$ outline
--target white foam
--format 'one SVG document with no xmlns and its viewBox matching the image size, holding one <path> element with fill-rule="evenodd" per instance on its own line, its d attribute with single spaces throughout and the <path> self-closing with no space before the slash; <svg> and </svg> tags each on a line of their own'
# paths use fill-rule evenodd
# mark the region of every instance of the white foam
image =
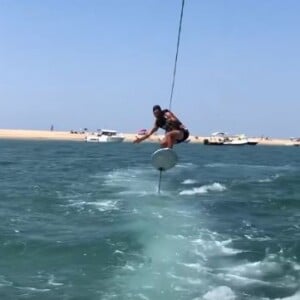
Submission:
<svg viewBox="0 0 300 300">
<path fill-rule="evenodd" d="M 181 163 L 180 165 L 180 163 L 176 165 L 176 168 L 187 168 L 196 167 L 196 165 L 192 163 Z"/>
<path fill-rule="evenodd" d="M 198 263 L 182 263 L 180 264 L 186 267 L 197 271 L 198 272 L 204 271 L 202 270 L 204 269 L 202 265 Z"/>
<path fill-rule="evenodd" d="M 55 278 L 54 275 L 51 275 L 48 281 L 48 284 L 54 286 L 61 286 L 65 284 L 59 282 L 55 282 Z"/>
<path fill-rule="evenodd" d="M 177 211 L 176 209 L 176 213 L 181 216 L 184 216 L 186 218 L 193 218 L 193 216 L 191 212 L 190 211 L 182 210 L 178 209 Z"/>
<path fill-rule="evenodd" d="M 2 275 L 0 275 L 0 287 L 11 286 L 13 285 L 13 283 L 5 279 L 6 278 Z"/>
<path fill-rule="evenodd" d="M 123 189 L 117 192 L 121 196 L 125 195 L 128 196 L 133 196 L 133 195 L 142 197 L 152 195 L 157 195 L 157 181 L 152 179 L 153 173 L 156 172 L 152 167 L 151 169 L 144 168 L 142 169 L 137 169 L 117 170 L 113 171 L 107 175 L 104 180 L 104 185 Z M 153 184 L 149 184 L 149 179 L 150 177 L 152 182 L 153 180 Z"/>
<path fill-rule="evenodd" d="M 266 273 L 274 275 L 279 275 L 283 272 L 282 267 L 279 263 L 273 261 L 269 261 L 265 260 L 264 261 L 260 261 L 248 263 L 229 269 L 232 274 L 238 275 L 255 278 L 262 278 Z"/>
<path fill-rule="evenodd" d="M 213 168 L 224 167 L 228 167 L 232 166 L 231 164 L 219 163 L 210 163 L 203 166 L 206 167 Z"/>
<path fill-rule="evenodd" d="M 138 297 L 143 300 L 148 300 L 150 299 L 143 294 L 140 293 L 136 295 L 138 296 Z"/>
<path fill-rule="evenodd" d="M 226 186 L 223 185 L 219 183 L 216 182 L 210 185 L 206 185 L 196 188 L 194 188 L 190 190 L 184 190 L 179 193 L 181 195 L 192 195 L 201 194 L 205 194 L 209 192 L 221 192 L 226 190 L 227 189 Z"/>
<path fill-rule="evenodd" d="M 35 292 L 48 292 L 52 290 L 50 289 L 40 289 L 32 287 L 17 287 L 18 289 L 23 290 Z"/>
<path fill-rule="evenodd" d="M 196 251 L 195 249 L 195 254 L 201 257 L 206 260 L 206 256 L 221 255 L 219 254 L 230 256 L 230 255 L 234 255 L 243 252 L 240 250 L 234 249 L 227 246 L 233 241 L 231 239 L 222 241 L 212 240 L 197 239 L 192 241 L 193 244 L 197 246 Z"/>
<path fill-rule="evenodd" d="M 150 285 L 145 285 L 141 287 L 144 289 L 149 290 L 154 289 L 154 286 Z"/>
<path fill-rule="evenodd" d="M 196 180 L 191 179 L 187 179 L 183 181 L 182 184 L 186 185 L 195 184 L 196 182 Z"/>
<path fill-rule="evenodd" d="M 250 278 L 249 277 L 232 274 L 227 274 L 221 273 L 217 275 L 217 277 L 228 282 L 233 283 L 240 286 L 241 285 L 245 286 L 254 285 L 264 286 L 268 286 L 272 285 L 268 282 L 262 280 Z"/>
<path fill-rule="evenodd" d="M 122 268 L 125 270 L 131 271 L 135 271 L 136 269 L 132 266 L 127 264 Z"/>
<path fill-rule="evenodd" d="M 175 286 L 174 289 L 175 291 L 180 292 L 187 292 L 190 290 L 179 286 Z"/>
<path fill-rule="evenodd" d="M 157 187 L 154 183 L 152 187 L 148 185 L 146 188 L 149 188 L 146 191 L 145 187 L 140 187 L 140 189 L 139 190 L 137 186 L 135 189 L 118 192 L 118 195 L 123 196 L 137 196 L 141 197 L 150 196 L 157 196 Z M 164 191 L 162 191 L 161 190 L 160 195 L 168 195 L 168 193 Z"/>
<path fill-rule="evenodd" d="M 117 206 L 118 202 L 117 200 L 113 201 L 114 200 L 101 200 L 103 201 L 90 202 L 86 202 L 87 205 L 95 206 L 99 211 L 104 212 L 104 211 L 117 210 L 118 208 Z"/>
<path fill-rule="evenodd" d="M 188 277 L 189 278 L 186 278 L 187 283 L 191 284 L 192 285 L 199 285 L 203 282 L 202 281 L 201 279 L 197 279 Z"/>
<path fill-rule="evenodd" d="M 224 268 L 224 272 L 216 275 L 221 279 L 234 284 L 247 286 L 251 285 L 260 286 L 272 286 L 274 283 L 265 280 L 266 275 L 280 278 L 280 283 L 287 287 L 292 289 L 297 288 L 298 284 L 295 276 L 286 275 L 283 279 L 281 275 L 285 273 L 286 264 L 288 264 L 296 270 L 297 266 L 293 261 L 286 260 L 282 257 L 277 255 L 272 254 L 265 259 L 261 261 L 252 262 L 248 262 L 234 267 Z"/>
<path fill-rule="evenodd" d="M 71 207 L 75 207 L 81 210 L 83 210 L 88 206 L 93 206 L 97 209 L 102 212 L 114 210 L 118 210 L 119 209 L 117 205 L 119 201 L 117 200 L 108 200 L 94 201 L 86 202 L 88 201 L 76 200 L 69 200 L 70 204 L 66 205 L 67 206 Z"/>
<path fill-rule="evenodd" d="M 269 183 L 274 181 L 281 176 L 278 174 L 275 175 L 270 177 L 269 177 L 258 180 L 259 183 Z"/>
<path fill-rule="evenodd" d="M 273 181 L 271 178 L 264 178 L 266 179 L 261 179 L 257 181 L 260 183 L 269 183 Z"/>
<path fill-rule="evenodd" d="M 226 286 L 220 286 L 206 293 L 203 297 L 204 300 L 233 300 L 237 299 L 236 296 L 232 290 L 232 289 Z"/>
<path fill-rule="evenodd" d="M 70 202 L 70 204 L 65 206 L 76 207 L 80 207 L 85 205 L 86 203 L 86 201 L 72 200 L 74 199 L 68 201 Z"/>
<path fill-rule="evenodd" d="M 135 192 L 140 190 L 145 192 L 145 186 L 147 191 L 149 186 L 147 178 L 150 174 L 153 174 L 153 168 L 150 169 L 150 165 L 149 168 L 141 168 L 137 169 L 133 168 L 125 169 L 120 169 L 114 170 L 104 176 L 104 185 L 111 187 L 123 188 L 126 192 L 135 191 Z"/>
<path fill-rule="evenodd" d="M 167 236 L 171 239 L 178 240 L 182 240 L 186 239 L 183 235 L 177 234 L 179 235 L 169 235 Z"/>
<path fill-rule="evenodd" d="M 199 285 L 203 283 L 203 281 L 197 277 L 197 278 L 179 276 L 171 273 L 167 273 L 168 277 L 175 279 L 183 283 L 184 284 L 189 283 L 187 284 L 194 285 Z"/>
<path fill-rule="evenodd" d="M 153 214 L 156 218 L 161 219 L 163 218 L 163 215 L 162 215 L 157 212 L 152 212 L 152 216 Z"/>
<path fill-rule="evenodd" d="M 267 236 L 261 237 L 254 237 L 250 235 L 245 235 L 243 236 L 250 240 L 255 241 L 267 241 L 272 240 L 272 238 Z"/>
<path fill-rule="evenodd" d="M 294 169 L 294 167 L 290 165 L 273 166 L 269 165 L 255 165 L 243 164 L 225 163 L 209 163 L 211 164 L 206 164 L 205 167 L 214 168 L 249 168 L 262 169 L 267 170 L 265 169 L 278 170 L 289 170 Z"/>
<path fill-rule="evenodd" d="M 187 278 L 180 276 L 176 275 L 170 272 L 168 272 L 167 275 L 168 277 L 181 281 L 183 281 Z"/>
<path fill-rule="evenodd" d="M 300 271 L 300 265 L 295 263 L 293 266 L 293 269 L 297 271 Z"/>
</svg>

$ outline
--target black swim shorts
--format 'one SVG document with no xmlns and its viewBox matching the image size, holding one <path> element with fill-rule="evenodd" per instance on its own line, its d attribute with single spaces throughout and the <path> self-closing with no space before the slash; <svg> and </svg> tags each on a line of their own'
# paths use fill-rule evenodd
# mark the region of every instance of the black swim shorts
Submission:
<svg viewBox="0 0 300 300">
<path fill-rule="evenodd" d="M 189 131 L 186 129 L 181 129 L 183 132 L 183 138 L 179 140 L 177 140 L 177 144 L 180 143 L 184 142 L 189 136 Z"/>
</svg>

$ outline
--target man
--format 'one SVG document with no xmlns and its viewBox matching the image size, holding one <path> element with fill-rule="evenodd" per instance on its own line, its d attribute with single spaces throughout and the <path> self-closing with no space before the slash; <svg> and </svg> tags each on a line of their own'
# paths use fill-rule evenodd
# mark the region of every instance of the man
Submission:
<svg viewBox="0 0 300 300">
<path fill-rule="evenodd" d="M 166 109 L 162 110 L 158 104 L 153 107 L 153 113 L 156 119 L 153 127 L 145 136 L 139 137 L 134 140 L 134 143 L 139 143 L 148 138 L 155 132 L 160 128 L 165 130 L 165 135 L 164 139 L 160 143 L 162 148 L 172 148 L 174 144 L 180 143 L 186 140 L 189 136 L 189 131 L 174 114 L 170 111 Z"/>
</svg>

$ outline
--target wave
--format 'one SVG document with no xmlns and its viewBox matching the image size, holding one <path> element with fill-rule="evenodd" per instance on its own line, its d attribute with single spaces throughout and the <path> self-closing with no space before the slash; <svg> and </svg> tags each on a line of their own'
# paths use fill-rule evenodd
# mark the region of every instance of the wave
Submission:
<svg viewBox="0 0 300 300">
<path fill-rule="evenodd" d="M 214 300 L 218 299 L 227 300 L 233 300 L 237 299 L 235 294 L 232 290 L 232 289 L 226 286 L 219 286 L 210 291 L 206 293 L 203 297 L 204 300 Z"/>
<path fill-rule="evenodd" d="M 197 165 L 193 163 L 180 163 L 176 165 L 176 168 L 193 168 L 197 167 Z"/>
<path fill-rule="evenodd" d="M 5 287 L 14 285 L 13 284 L 13 282 L 9 281 L 2 275 L 0 275 L 0 287 Z"/>
<path fill-rule="evenodd" d="M 127 185 L 131 183 L 141 176 L 142 172 L 140 172 L 136 170 L 116 170 L 106 174 L 104 182 L 105 185 L 114 186 Z"/>
<path fill-rule="evenodd" d="M 123 265 L 123 269 L 127 271 L 134 272 L 136 269 L 134 266 L 130 265 L 127 263 L 124 267 Z"/>
<path fill-rule="evenodd" d="M 221 280 L 228 282 L 237 286 L 250 286 L 248 285 L 257 286 L 269 286 L 269 288 L 272 284 L 270 282 L 259 279 L 254 278 L 250 278 L 246 276 L 237 275 L 228 273 L 219 273 L 217 276 L 218 279 Z"/>
<path fill-rule="evenodd" d="M 229 247 L 227 246 L 232 243 L 231 239 L 220 241 L 216 240 L 212 235 L 209 240 L 200 238 L 193 241 L 191 242 L 197 247 L 195 251 L 195 254 L 202 257 L 205 260 L 207 260 L 207 256 L 220 255 L 224 255 L 228 256 L 235 255 L 239 253 L 244 252 L 243 251 Z"/>
<path fill-rule="evenodd" d="M 86 205 L 93 206 L 95 206 L 98 210 L 102 212 L 106 211 L 117 210 L 119 209 L 117 205 L 119 201 L 117 200 L 103 200 L 105 201 L 88 202 L 86 202 Z"/>
<path fill-rule="evenodd" d="M 296 262 L 286 259 L 281 255 L 270 254 L 266 258 L 261 261 L 249 262 L 239 265 L 232 267 L 224 268 L 222 273 L 218 273 L 217 277 L 228 282 L 234 283 L 240 286 L 241 285 L 247 286 L 248 285 L 273 286 L 273 285 L 277 286 L 279 283 L 283 286 L 288 287 L 291 289 L 294 289 L 298 287 L 298 281 L 296 273 L 298 272 L 299 266 Z M 290 270 L 288 275 L 284 273 L 288 270 Z M 272 280 L 269 279 L 271 276 Z M 285 274 L 284 276 L 281 275 Z"/>
<path fill-rule="evenodd" d="M 182 184 L 186 185 L 195 184 L 196 182 L 196 180 L 191 179 L 187 179 L 183 181 Z"/>
<path fill-rule="evenodd" d="M 205 164 L 204 167 L 211 168 L 247 168 L 262 169 L 285 170 L 293 170 L 294 168 L 293 166 L 289 165 L 277 165 L 279 166 L 271 165 L 263 165 L 247 164 L 229 163 L 208 163 L 210 164 Z"/>
<path fill-rule="evenodd" d="M 275 174 L 275 175 L 261 179 L 258 180 L 259 183 L 270 183 L 274 181 L 280 177 L 280 176 L 279 174 Z"/>
<path fill-rule="evenodd" d="M 188 190 L 184 190 L 179 193 L 181 195 L 192 195 L 201 194 L 205 194 L 209 192 L 221 192 L 226 190 L 227 189 L 226 186 L 216 182 L 214 183 L 209 185 L 205 185 L 200 187 L 196 187 L 192 189 Z"/>
<path fill-rule="evenodd" d="M 48 284 L 54 286 L 61 286 L 65 284 L 58 282 L 55 281 L 55 276 L 51 274 L 49 280 L 48 279 Z"/>
<path fill-rule="evenodd" d="M 16 287 L 17 289 L 26 291 L 35 292 L 41 292 L 39 293 L 50 292 L 51 290 L 52 289 L 44 288 L 46 289 L 41 289 L 33 287 Z"/>
<path fill-rule="evenodd" d="M 117 200 L 110 200 L 92 201 L 88 202 L 80 200 L 70 200 L 71 204 L 67 205 L 66 206 L 78 208 L 83 210 L 85 207 L 89 207 L 93 206 L 94 207 L 101 212 L 111 211 L 113 210 L 117 210 L 119 209 L 118 206 L 119 201 Z"/>
<path fill-rule="evenodd" d="M 272 238 L 268 236 L 254 237 L 255 236 L 245 234 L 244 237 L 248 239 L 248 240 L 257 241 L 261 242 L 268 241 L 272 240 Z M 249 226 L 251 226 L 250 224 Z"/>
</svg>

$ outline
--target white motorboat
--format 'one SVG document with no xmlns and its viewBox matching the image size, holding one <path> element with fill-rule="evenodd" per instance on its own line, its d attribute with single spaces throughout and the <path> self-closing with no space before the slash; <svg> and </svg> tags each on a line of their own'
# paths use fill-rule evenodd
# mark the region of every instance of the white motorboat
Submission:
<svg viewBox="0 0 300 300">
<path fill-rule="evenodd" d="M 234 145 L 238 146 L 243 145 L 248 145 L 248 141 L 246 140 L 240 140 L 235 138 L 231 139 L 231 138 L 229 139 L 224 141 L 223 145 Z"/>
<path fill-rule="evenodd" d="M 214 132 L 216 133 L 212 133 L 210 137 L 204 140 L 204 144 L 209 145 L 234 145 L 238 146 L 239 145 L 245 145 L 249 144 L 249 142 L 245 135 L 228 135 L 227 133 L 221 132 Z"/>
<path fill-rule="evenodd" d="M 224 141 L 224 145 L 234 145 L 238 146 L 243 145 L 247 145 L 248 143 L 248 139 L 243 135 L 234 135 L 232 136 L 225 136 Z"/>
<path fill-rule="evenodd" d="M 99 138 L 96 133 L 95 135 L 93 134 L 89 134 L 91 135 L 87 135 L 85 138 L 85 141 L 88 142 L 94 142 L 98 143 L 99 142 Z"/>
<path fill-rule="evenodd" d="M 86 137 L 86 142 L 96 142 L 101 143 L 105 142 L 114 143 L 118 143 L 123 142 L 125 137 L 121 134 L 120 134 L 115 130 L 106 129 L 102 129 L 97 132 L 98 133 L 93 133 L 87 136 Z"/>
<path fill-rule="evenodd" d="M 216 133 L 212 133 L 210 137 L 204 139 L 204 141 L 203 141 L 205 145 L 223 145 L 224 143 L 224 137 L 225 133 L 215 132 Z"/>
<path fill-rule="evenodd" d="M 259 139 L 257 138 L 247 138 L 248 141 L 248 145 L 257 145 L 259 141 Z"/>
<path fill-rule="evenodd" d="M 300 138 L 290 138 L 290 141 L 284 144 L 287 146 L 295 146 L 299 147 L 300 145 Z"/>
</svg>

